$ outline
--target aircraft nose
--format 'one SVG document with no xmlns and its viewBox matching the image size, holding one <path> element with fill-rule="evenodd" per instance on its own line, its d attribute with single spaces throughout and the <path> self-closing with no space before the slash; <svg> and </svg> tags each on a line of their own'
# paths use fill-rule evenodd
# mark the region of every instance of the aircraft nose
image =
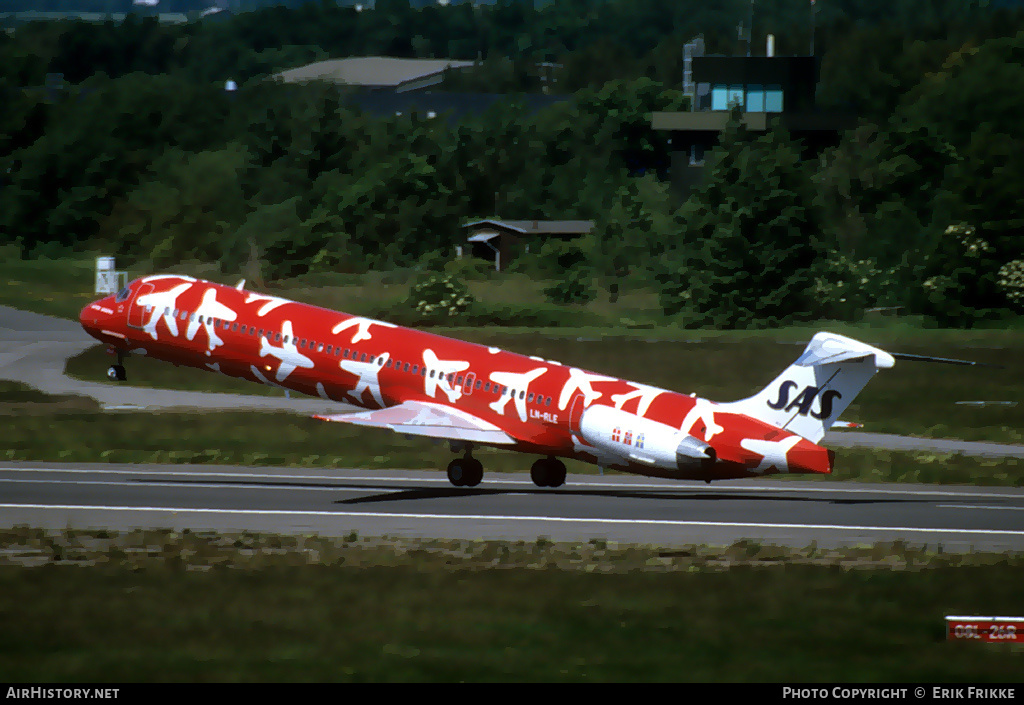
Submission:
<svg viewBox="0 0 1024 705">
<path fill-rule="evenodd" d="M 83 328 L 88 328 L 90 324 L 96 322 L 95 312 L 91 310 L 93 304 L 91 303 L 84 306 L 79 315 L 79 321 Z"/>
<path fill-rule="evenodd" d="M 83 307 L 79 315 L 79 321 L 83 328 L 91 334 L 101 329 L 104 323 L 109 317 L 112 312 L 103 305 L 104 300 L 102 300 L 92 302 Z"/>
</svg>

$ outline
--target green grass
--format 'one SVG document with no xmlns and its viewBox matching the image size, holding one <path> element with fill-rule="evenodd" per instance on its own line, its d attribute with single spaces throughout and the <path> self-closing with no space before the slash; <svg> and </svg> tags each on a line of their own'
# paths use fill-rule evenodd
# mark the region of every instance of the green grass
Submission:
<svg viewBox="0 0 1024 705">
<path fill-rule="evenodd" d="M 0 393 L 0 415 L 6 414 L 4 436 L 0 438 L 0 460 L 150 463 L 200 463 L 263 466 L 397 468 L 436 468 L 440 473 L 453 456 L 445 443 L 419 437 L 406 437 L 391 431 L 324 422 L 296 414 L 249 412 L 164 413 L 150 412 L 102 412 L 66 399 L 59 402 L 5 404 Z M 837 449 L 837 470 L 826 481 L 849 480 L 1014 486 L 1024 486 L 1024 460 L 1011 458 L 990 459 L 950 454 L 853 449 Z M 474 452 L 488 472 L 525 472 L 534 458 L 530 456 L 491 448 L 479 448 Z M 570 475 L 597 473 L 597 467 L 577 461 L 566 461 Z M 808 474 L 795 478 L 812 479 Z"/>
<path fill-rule="evenodd" d="M 492 325 L 434 330 L 480 342 L 687 393 L 694 392 L 719 402 L 745 398 L 768 383 L 799 354 L 800 348 L 816 330 L 827 329 L 854 336 L 893 351 L 963 358 L 1002 365 L 1005 369 L 956 367 L 899 361 L 894 369 L 880 372 L 842 417 L 865 424 L 865 430 L 919 436 L 1007 442 L 1024 442 L 1024 405 L 962 406 L 957 401 L 1016 401 L 1024 399 L 1024 330 L 929 330 L 908 319 L 878 319 L 855 324 L 828 322 L 775 330 L 747 331 L 687 331 L 667 324 L 637 331 L 623 322 L 625 312 L 638 320 L 651 311 L 656 301 L 650 292 L 625 293 L 616 308 L 599 300 L 590 314 L 606 324 L 595 326 L 579 307 L 551 307 L 542 300 L 543 283 L 514 272 L 497 278 L 469 282 L 485 307 L 511 301 L 523 311 L 532 307 L 542 316 L 571 320 L 574 327 L 510 328 Z M 91 294 L 93 259 L 86 257 L 78 260 L 2 261 L 0 271 L 14 284 L 0 285 L 0 302 L 74 317 Z M 370 315 L 385 315 L 404 299 L 416 272 L 402 271 L 357 275 L 313 274 L 281 283 L 273 292 L 318 304 Z M 147 386 L 279 395 L 280 390 L 147 360 L 129 359 L 131 382 Z M 70 361 L 68 373 L 82 378 L 102 382 L 110 359 L 93 349 Z M 230 282 L 214 265 L 192 262 L 177 268 L 184 273 Z"/>
<path fill-rule="evenodd" d="M 1021 646 L 945 642 L 945 614 L 1019 614 L 1020 556 L 928 554 L 895 545 L 796 553 L 746 542 L 723 548 L 696 547 L 669 552 L 643 547 L 576 544 L 377 540 L 178 534 L 154 531 L 125 533 L 0 531 L 0 617 L 10 638 L 0 643 L 0 679 L 20 682 L 391 681 L 474 681 L 985 682 L 1016 681 L 1024 665 Z M 40 558 L 46 565 L 30 569 L 17 563 Z"/>
<path fill-rule="evenodd" d="M 867 431 L 940 438 L 1017 443 L 1024 441 L 1024 333 L 1000 332 L 987 341 L 983 336 L 953 345 L 944 334 L 923 342 L 920 337 L 903 343 L 881 343 L 900 352 L 952 356 L 1002 365 L 1003 369 L 987 367 L 959 367 L 899 360 L 893 369 L 880 371 L 842 416 L 844 420 L 863 423 Z M 665 388 L 721 401 L 741 400 L 762 388 L 797 357 L 807 337 L 786 332 L 797 340 L 776 341 L 766 337 L 706 335 L 691 342 L 619 337 L 552 336 L 534 331 L 518 333 L 479 330 L 456 332 L 467 339 Z M 128 359 L 131 384 L 180 389 L 282 395 L 280 390 L 140 357 Z M 99 345 L 68 361 L 67 370 L 71 376 L 103 383 L 109 360 Z M 1010 401 L 1016 405 L 962 405 L 959 401 Z"/>
</svg>

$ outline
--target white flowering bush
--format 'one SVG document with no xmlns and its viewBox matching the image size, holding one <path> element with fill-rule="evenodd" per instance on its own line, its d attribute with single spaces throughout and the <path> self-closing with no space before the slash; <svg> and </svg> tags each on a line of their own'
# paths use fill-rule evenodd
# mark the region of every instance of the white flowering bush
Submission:
<svg viewBox="0 0 1024 705">
<path fill-rule="evenodd" d="M 977 236 L 974 226 L 964 223 L 950 224 L 945 231 L 945 235 L 950 238 L 958 240 L 962 249 L 964 255 L 971 258 L 980 258 L 995 251 L 987 241 Z"/>
<path fill-rule="evenodd" d="M 1024 309 L 1024 260 L 1013 260 L 1000 267 L 998 274 L 997 284 L 1006 296 L 1012 307 L 1019 311 Z"/>
<path fill-rule="evenodd" d="M 448 274 L 434 274 L 424 281 L 412 287 L 409 298 L 415 313 L 421 320 L 441 320 L 465 313 L 475 300 L 462 282 Z"/>
<path fill-rule="evenodd" d="M 819 315 L 846 320 L 856 320 L 866 309 L 880 304 L 892 290 L 896 276 L 895 270 L 879 267 L 875 259 L 857 259 L 835 252 L 829 256 L 827 269 L 824 274 L 815 278 L 812 293 L 818 308 Z"/>
<path fill-rule="evenodd" d="M 970 327 L 977 321 L 996 315 L 996 311 L 1005 307 L 1008 299 L 1006 290 L 997 282 L 1000 263 L 996 248 L 980 235 L 972 224 L 960 222 L 947 226 L 919 268 L 921 310 L 935 319 L 941 326 Z"/>
</svg>

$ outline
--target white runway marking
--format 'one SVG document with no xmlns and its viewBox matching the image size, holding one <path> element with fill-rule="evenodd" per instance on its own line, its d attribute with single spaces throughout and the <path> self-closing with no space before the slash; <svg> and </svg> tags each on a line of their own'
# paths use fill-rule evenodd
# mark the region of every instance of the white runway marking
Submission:
<svg viewBox="0 0 1024 705">
<path fill-rule="evenodd" d="M 955 505 L 941 504 L 936 506 L 940 508 L 967 509 L 999 510 L 1024 511 L 1024 507 L 989 506 L 975 505 Z"/>
<path fill-rule="evenodd" d="M 669 526 L 680 527 L 711 527 L 757 529 L 814 530 L 832 530 L 856 532 L 903 532 L 923 534 L 934 533 L 943 533 L 973 536 L 1024 536 L 1024 531 L 1008 530 L 903 527 L 893 526 L 877 526 L 810 524 L 790 524 L 669 520 L 592 518 L 586 517 L 577 518 L 544 516 L 478 515 L 405 513 L 302 511 L 246 509 L 189 508 L 185 507 L 136 507 L 88 505 L 0 504 L 0 509 L 28 509 L 69 511 L 76 510 L 123 512 L 153 512 L 179 514 L 207 514 L 241 516 L 274 516 L 360 518 L 466 521 L 576 523 L 576 524 Z"/>
<path fill-rule="evenodd" d="M 795 486 L 780 483 L 775 485 L 736 485 L 692 483 L 613 482 L 595 479 L 591 480 L 586 476 L 570 476 L 570 483 L 564 489 L 662 490 L 718 493 L 726 492 L 738 494 L 756 492 L 866 494 L 909 496 L 953 497 L 959 499 L 976 498 L 1024 500 L 1024 492 L 1010 493 L 981 491 L 977 492 L 966 492 L 962 489 L 892 489 L 851 487 L 835 484 L 823 484 L 817 487 Z M 287 480 L 334 480 L 338 481 L 422 483 L 449 485 L 449 481 L 439 470 L 436 477 L 405 477 L 382 475 L 356 475 L 278 474 L 255 472 L 217 471 L 199 472 L 192 470 L 83 469 L 18 467 L 0 467 L 0 472 L 20 472 L 70 474 L 106 474 L 135 476 L 146 475 L 233 478 L 243 478 Z M 494 478 L 485 475 L 485 482 L 478 488 L 483 489 L 509 485 L 535 487 L 531 481 Z M 966 507 L 975 505 L 954 505 Z"/>
</svg>

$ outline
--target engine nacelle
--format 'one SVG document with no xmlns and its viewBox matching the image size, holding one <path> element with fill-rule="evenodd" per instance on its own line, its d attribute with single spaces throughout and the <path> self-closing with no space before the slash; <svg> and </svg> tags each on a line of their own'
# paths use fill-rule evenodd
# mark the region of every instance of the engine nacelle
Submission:
<svg viewBox="0 0 1024 705">
<path fill-rule="evenodd" d="M 705 442 L 671 426 L 606 406 L 592 405 L 584 411 L 579 422 L 579 433 L 586 442 L 610 454 L 620 457 L 626 462 L 633 462 L 666 470 L 684 470 L 691 471 L 709 466 L 716 461 L 715 450 Z"/>
</svg>

